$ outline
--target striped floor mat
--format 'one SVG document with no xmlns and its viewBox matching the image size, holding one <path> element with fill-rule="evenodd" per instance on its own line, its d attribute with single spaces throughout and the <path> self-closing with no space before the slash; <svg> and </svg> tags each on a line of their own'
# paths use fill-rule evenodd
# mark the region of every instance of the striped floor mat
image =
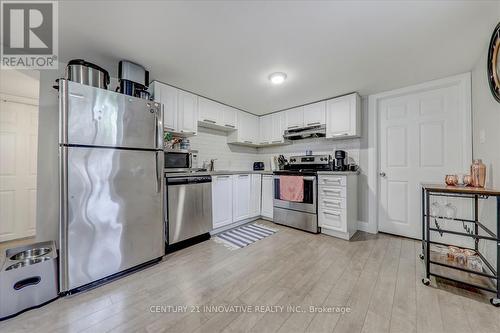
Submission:
<svg viewBox="0 0 500 333">
<path fill-rule="evenodd" d="M 231 249 L 238 249 L 249 245 L 257 241 L 266 237 L 270 236 L 278 231 L 277 229 L 272 229 L 272 228 L 255 223 L 247 224 L 215 235 L 212 239 L 217 242 L 223 244 L 227 247 Z"/>
</svg>

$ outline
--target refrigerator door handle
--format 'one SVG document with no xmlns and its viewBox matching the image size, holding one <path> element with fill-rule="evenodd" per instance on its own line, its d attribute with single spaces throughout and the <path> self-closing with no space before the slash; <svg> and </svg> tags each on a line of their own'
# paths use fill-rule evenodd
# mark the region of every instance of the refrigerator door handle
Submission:
<svg viewBox="0 0 500 333">
<path fill-rule="evenodd" d="M 160 157 L 159 159 L 159 153 L 163 154 L 163 152 L 161 151 L 156 151 L 155 154 L 155 158 L 156 166 L 155 171 L 156 169 L 156 192 L 159 193 L 161 192 L 161 180 L 162 182 L 161 175 L 162 165 L 159 165 L 161 161 Z"/>
<path fill-rule="evenodd" d="M 60 183 L 59 200 L 60 198 L 59 225 L 60 228 L 59 233 L 59 287 L 61 292 L 67 291 L 69 289 L 68 280 L 68 217 L 69 213 L 68 206 L 68 147 L 64 146 L 60 146 L 59 157 L 59 176 Z"/>
<path fill-rule="evenodd" d="M 156 111 L 155 110 L 156 130 L 156 136 L 157 140 L 156 145 L 157 145 L 157 149 L 163 149 L 163 104 L 160 104 Z"/>
</svg>

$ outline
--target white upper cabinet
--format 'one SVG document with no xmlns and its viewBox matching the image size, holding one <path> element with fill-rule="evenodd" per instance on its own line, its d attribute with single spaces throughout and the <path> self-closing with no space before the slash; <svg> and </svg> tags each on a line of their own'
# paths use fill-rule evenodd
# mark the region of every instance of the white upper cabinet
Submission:
<svg viewBox="0 0 500 333">
<path fill-rule="evenodd" d="M 284 143 L 285 141 L 283 137 L 284 129 L 285 131 L 286 113 L 284 112 L 279 112 L 271 114 L 272 118 L 272 126 L 271 139 L 271 143 L 274 144 Z"/>
<path fill-rule="evenodd" d="M 286 112 L 286 128 L 284 129 L 292 129 L 299 128 L 304 126 L 304 108 L 303 106 L 295 108 L 284 111 Z"/>
<path fill-rule="evenodd" d="M 186 92 L 165 84 L 154 81 L 152 87 L 154 100 L 163 104 L 164 112 L 163 125 L 165 130 L 174 133 L 185 136 L 196 135 L 197 131 L 198 105 L 198 98 L 196 95 Z"/>
<path fill-rule="evenodd" d="M 179 90 L 178 95 L 178 129 L 179 133 L 186 135 L 196 135 L 197 131 L 198 109 L 198 96 L 191 93 L 185 91 Z"/>
<path fill-rule="evenodd" d="M 260 133 L 259 126 L 259 117 L 243 111 L 238 111 L 237 117 L 237 126 L 238 130 L 231 133 L 228 137 L 227 142 L 242 145 L 255 146 L 259 145 L 259 137 Z"/>
<path fill-rule="evenodd" d="M 163 125 L 165 130 L 172 132 L 177 132 L 178 105 L 178 89 L 167 85 L 156 82 L 153 82 L 152 89 L 153 87 L 153 92 L 154 100 L 158 102 L 163 104 L 164 111 L 163 116 Z"/>
<path fill-rule="evenodd" d="M 359 137 L 361 132 L 361 109 L 360 96 L 356 93 L 333 99 L 327 101 L 326 120 L 326 138 L 342 138 Z"/>
<path fill-rule="evenodd" d="M 222 130 L 227 131 L 231 131 L 236 129 L 237 115 L 237 111 L 233 108 L 211 100 L 199 96 L 198 115 L 198 122 L 200 126 Z"/>
<path fill-rule="evenodd" d="M 326 122 L 326 101 L 322 101 L 304 106 L 304 126 L 311 126 L 325 124 Z"/>
<path fill-rule="evenodd" d="M 199 97 L 198 112 L 198 121 L 216 124 L 221 121 L 222 111 L 222 105 L 214 101 L 201 97 Z"/>
<path fill-rule="evenodd" d="M 266 115 L 259 117 L 259 128 L 260 126 L 259 143 L 261 145 L 268 145 L 271 143 L 272 135 L 272 115 Z"/>
<path fill-rule="evenodd" d="M 233 130 L 237 128 L 237 111 L 236 109 L 229 106 L 227 106 L 223 105 L 222 114 L 222 126 L 229 129 L 229 130 Z"/>
</svg>

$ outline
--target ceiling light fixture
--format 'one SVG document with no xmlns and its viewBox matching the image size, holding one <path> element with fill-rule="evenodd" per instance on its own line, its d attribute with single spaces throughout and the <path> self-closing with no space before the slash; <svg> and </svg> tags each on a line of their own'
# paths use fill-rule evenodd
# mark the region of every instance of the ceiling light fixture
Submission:
<svg viewBox="0 0 500 333">
<path fill-rule="evenodd" d="M 277 72 L 269 75 L 269 79 L 273 84 L 278 85 L 283 83 L 287 77 L 286 73 L 281 72 Z"/>
</svg>

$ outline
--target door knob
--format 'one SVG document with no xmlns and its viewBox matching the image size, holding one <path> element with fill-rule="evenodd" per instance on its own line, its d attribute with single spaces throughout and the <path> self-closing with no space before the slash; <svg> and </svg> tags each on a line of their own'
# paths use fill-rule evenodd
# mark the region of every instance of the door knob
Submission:
<svg viewBox="0 0 500 333">
<path fill-rule="evenodd" d="M 385 177 L 386 175 L 386 173 L 385 172 L 381 172 L 378 174 L 382 177 Z"/>
</svg>

